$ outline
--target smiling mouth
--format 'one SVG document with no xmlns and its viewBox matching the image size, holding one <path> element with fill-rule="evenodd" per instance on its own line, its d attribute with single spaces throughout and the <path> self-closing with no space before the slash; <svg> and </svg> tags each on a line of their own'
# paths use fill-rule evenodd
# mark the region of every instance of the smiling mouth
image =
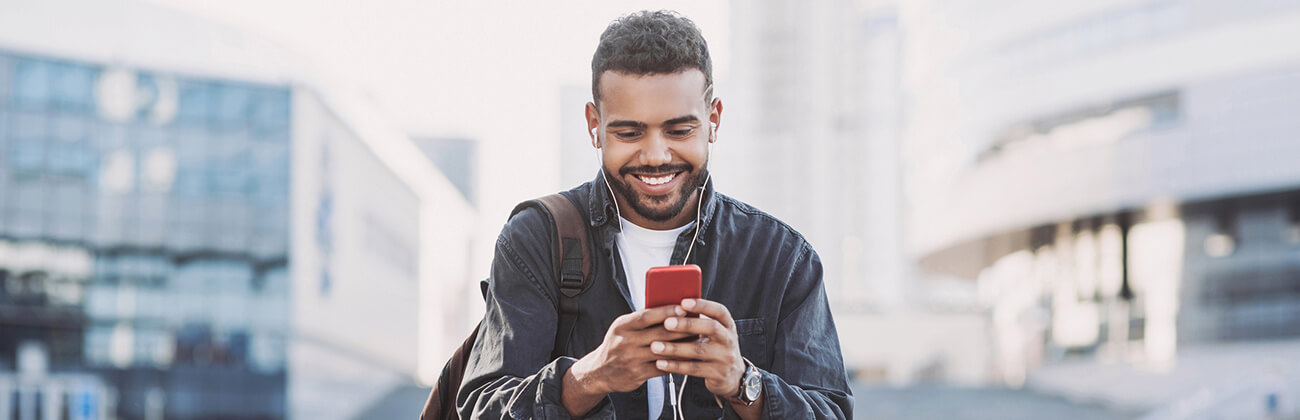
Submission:
<svg viewBox="0 0 1300 420">
<path fill-rule="evenodd" d="M 670 182 L 680 175 L 680 172 L 675 172 L 673 173 L 658 175 L 652 175 L 633 174 L 637 179 L 648 185 L 655 186 L 666 184 Z"/>
</svg>

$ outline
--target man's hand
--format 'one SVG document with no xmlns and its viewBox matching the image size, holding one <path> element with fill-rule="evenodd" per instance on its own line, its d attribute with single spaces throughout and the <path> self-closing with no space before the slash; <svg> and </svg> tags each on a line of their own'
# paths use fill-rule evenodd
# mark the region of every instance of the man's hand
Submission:
<svg viewBox="0 0 1300 420">
<path fill-rule="evenodd" d="M 676 315 L 685 313 L 680 306 L 675 305 L 642 310 L 623 315 L 613 321 L 601 345 L 572 365 L 563 378 L 562 395 L 564 406 L 574 417 L 586 414 L 610 392 L 628 392 L 636 389 L 651 378 L 666 374 L 655 366 L 655 361 L 660 358 L 650 350 L 651 343 L 680 339 L 693 335 L 685 332 L 673 332 L 664 328 L 663 322 Z"/>
<path fill-rule="evenodd" d="M 714 394 L 725 397 L 733 397 L 739 394 L 740 382 L 745 370 L 745 365 L 739 348 L 738 335 L 730 312 L 723 304 L 703 299 L 684 299 L 681 306 L 684 310 L 663 321 L 668 331 L 701 335 L 701 339 L 695 342 L 675 343 L 664 340 L 655 341 L 651 346 L 652 351 L 659 356 L 657 367 L 661 371 L 688 375 L 704 379 L 707 389 Z M 686 318 L 687 312 L 704 315 L 698 318 Z M 665 360 L 665 357 L 676 357 L 692 360 Z"/>
</svg>

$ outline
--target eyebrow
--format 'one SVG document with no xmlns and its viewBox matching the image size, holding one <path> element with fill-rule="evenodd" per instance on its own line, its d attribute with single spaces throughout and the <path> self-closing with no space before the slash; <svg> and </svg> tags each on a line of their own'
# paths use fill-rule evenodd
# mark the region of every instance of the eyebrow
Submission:
<svg viewBox="0 0 1300 420">
<path fill-rule="evenodd" d="M 615 120 L 606 124 L 606 127 L 612 128 L 617 127 L 628 127 L 640 129 L 647 129 L 648 125 L 642 122 L 627 120 Z M 674 125 L 691 122 L 698 122 L 699 118 L 693 115 L 687 115 L 666 120 L 662 125 Z"/>
<path fill-rule="evenodd" d="M 644 123 L 636 121 L 624 120 L 616 120 L 610 122 L 605 125 L 610 128 L 619 127 L 630 127 L 632 128 L 645 129 L 649 127 Z"/>
<path fill-rule="evenodd" d="M 691 122 L 698 122 L 700 119 L 693 115 L 688 115 L 671 119 L 664 122 L 664 125 L 674 125 Z"/>
</svg>

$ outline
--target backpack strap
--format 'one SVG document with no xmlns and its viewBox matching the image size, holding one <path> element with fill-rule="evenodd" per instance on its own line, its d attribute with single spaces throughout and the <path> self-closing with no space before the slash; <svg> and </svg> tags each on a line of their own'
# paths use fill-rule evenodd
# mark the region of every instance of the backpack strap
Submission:
<svg viewBox="0 0 1300 420">
<path fill-rule="evenodd" d="M 551 358 L 563 356 L 578 314 L 575 298 L 590 286 L 593 268 L 585 220 L 572 201 L 559 193 L 520 203 L 511 213 L 511 217 L 529 207 L 540 207 L 551 217 L 556 238 L 554 257 L 555 276 L 559 283 L 558 310 L 559 323 Z M 451 356 L 433 387 L 420 416 L 420 420 L 454 420 L 458 418 L 455 402 L 481 323 L 474 330 Z M 490 279 L 480 280 L 480 292 L 487 298 Z"/>
<path fill-rule="evenodd" d="M 553 220 L 556 236 L 553 259 L 555 270 L 555 278 L 558 283 L 558 321 L 555 344 L 553 348 L 553 357 L 564 355 L 579 313 L 576 297 L 587 290 L 592 282 L 593 263 L 586 222 L 576 205 L 566 196 L 556 193 L 522 203 L 516 207 L 512 214 L 517 213 L 525 208 L 539 205 Z"/>
<path fill-rule="evenodd" d="M 590 276 L 591 272 L 587 230 L 584 219 L 570 200 L 566 197 L 557 193 L 537 199 L 548 211 L 554 220 L 557 234 L 556 260 L 559 268 L 557 277 L 560 282 L 559 287 L 562 295 L 571 298 L 583 292 L 586 287 L 586 281 Z"/>
</svg>

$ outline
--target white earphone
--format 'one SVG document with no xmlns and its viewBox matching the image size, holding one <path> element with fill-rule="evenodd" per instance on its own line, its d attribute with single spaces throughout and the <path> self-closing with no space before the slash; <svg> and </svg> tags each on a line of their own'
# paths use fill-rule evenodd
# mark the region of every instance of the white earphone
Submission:
<svg viewBox="0 0 1300 420">
<path fill-rule="evenodd" d="M 673 375 L 669 373 L 667 384 L 669 397 L 675 419 L 685 419 L 681 402 L 683 398 L 689 375 L 683 375 L 683 381 L 680 387 L 676 386 Z M 590 133 L 595 141 L 595 151 L 601 176 L 605 178 L 605 183 L 611 199 L 615 201 L 614 209 L 618 218 L 619 231 L 622 232 L 622 218 L 617 203 L 617 198 L 603 169 L 602 146 L 598 133 L 599 127 L 590 128 Z M 688 262 L 700 233 L 701 227 L 699 223 L 702 215 L 703 193 L 711 177 L 711 172 L 706 178 L 703 184 L 698 187 L 701 195 L 697 207 L 697 215 L 695 231 L 687 251 L 683 259 L 683 263 Z M 711 163 L 712 145 L 716 139 L 717 123 L 711 122 L 711 130 L 707 141 L 706 170 Z"/>
</svg>

